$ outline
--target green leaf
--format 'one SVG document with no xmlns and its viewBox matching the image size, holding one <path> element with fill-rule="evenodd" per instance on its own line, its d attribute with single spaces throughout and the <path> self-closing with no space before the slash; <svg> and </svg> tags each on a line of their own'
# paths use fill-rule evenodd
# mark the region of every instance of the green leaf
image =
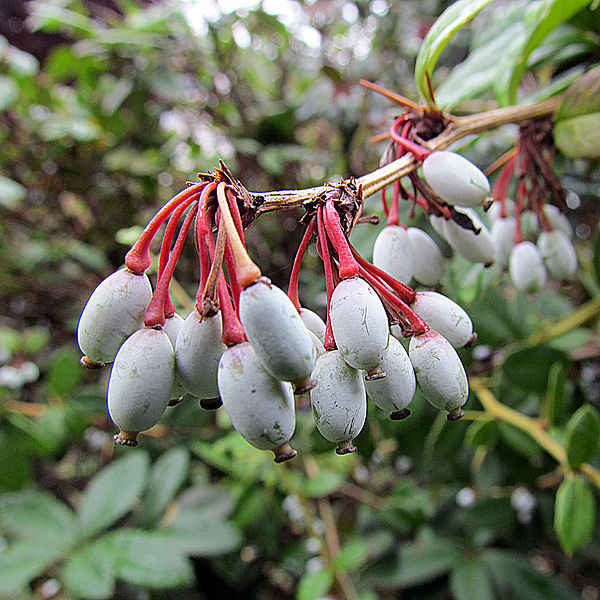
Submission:
<svg viewBox="0 0 600 600">
<path fill-rule="evenodd" d="M 566 431 L 566 448 L 569 465 L 573 468 L 577 468 L 583 463 L 592 459 L 600 446 L 600 416 L 595 408 L 589 405 L 583 406 L 574 413 L 567 424 Z"/>
<path fill-rule="evenodd" d="M 422 44 L 416 59 L 415 74 L 415 81 L 418 89 L 429 104 L 433 106 L 433 99 L 430 94 L 427 81 L 427 76 L 432 77 L 438 58 L 450 40 L 459 29 L 468 22 L 483 8 L 493 0 L 459 0 L 449 6 L 436 21 L 429 31 Z"/>
<path fill-rule="evenodd" d="M 59 548 L 64 548 L 75 541 L 78 533 L 77 522 L 75 514 L 71 509 L 48 493 L 38 492 L 19 492 L 0 496 L 0 522 L 7 532 L 19 537 L 34 540 L 47 540 L 53 543 Z"/>
<path fill-rule="evenodd" d="M 525 555 L 505 550 L 495 550 L 489 549 L 482 552 L 482 557 L 490 569 L 496 588 L 502 591 L 500 597 L 515 600 L 580 600 L 580 595 L 563 583 L 559 577 L 552 577 L 536 570 Z"/>
<path fill-rule="evenodd" d="M 0 205 L 8 209 L 12 209 L 16 208 L 18 204 L 26 195 L 26 190 L 22 185 L 15 181 L 4 176 L 0 175 Z"/>
<path fill-rule="evenodd" d="M 466 560 L 457 566 L 452 572 L 450 578 L 450 586 L 454 600 L 494 600 L 495 596 L 491 580 L 487 566 L 479 557 L 471 560 Z"/>
<path fill-rule="evenodd" d="M 498 430 L 494 419 L 488 419 L 480 421 L 476 421 L 471 424 L 467 430 L 466 435 L 466 441 L 473 447 L 485 446 L 486 447 L 492 445 L 496 440 L 498 436 Z"/>
<path fill-rule="evenodd" d="M 558 123 L 563 120 L 600 112 L 600 65 L 590 70 L 571 86 L 565 93 L 560 105 L 556 111 L 554 117 L 554 122 Z"/>
<path fill-rule="evenodd" d="M 551 367 L 548 376 L 548 383 L 542 412 L 542 416 L 549 427 L 562 424 L 565 420 L 566 410 L 567 382 L 568 384 L 567 371 L 562 362 L 556 362 Z"/>
<path fill-rule="evenodd" d="M 241 539 L 239 531 L 230 523 L 200 511 L 189 509 L 178 515 L 169 527 L 155 530 L 155 539 L 161 539 L 163 544 L 177 553 L 198 556 L 215 556 L 230 552 L 239 546 Z"/>
<path fill-rule="evenodd" d="M 89 482 L 82 497 L 78 512 L 81 530 L 84 536 L 89 536 L 108 526 L 129 511 L 138 498 L 144 486 L 148 469 L 148 455 L 141 451 L 134 451 L 129 455 L 114 462 L 103 469 Z"/>
<path fill-rule="evenodd" d="M 400 562 L 399 567 L 393 578 L 393 587 L 408 587 L 418 585 L 432 580 L 448 572 L 459 559 L 460 553 L 456 544 L 452 541 L 431 536 L 421 536 L 416 542 L 403 546 L 400 552 Z"/>
<path fill-rule="evenodd" d="M 556 147 L 569 158 L 578 159 L 595 159 L 600 158 L 600 143 L 599 139 L 600 131 L 600 112 L 583 115 L 559 122 L 554 127 L 553 133 Z"/>
<path fill-rule="evenodd" d="M 520 454 L 530 459 L 532 459 L 540 454 L 540 448 L 536 441 L 526 432 L 508 423 L 499 423 L 498 426 L 504 442 L 514 450 Z"/>
<path fill-rule="evenodd" d="M 560 485 L 557 491 L 555 505 L 554 526 L 561 544 L 566 553 L 570 554 L 585 544 L 591 537 L 594 530 L 595 514 L 595 501 L 587 481 L 582 475 L 569 473 Z"/>
<path fill-rule="evenodd" d="M 38 540 L 23 540 L 12 544 L 0 554 L 0 597 L 13 598 L 34 578 L 43 574 L 48 567 L 61 558 L 63 552 L 48 540 L 43 543 Z"/>
<path fill-rule="evenodd" d="M 148 588 L 161 589 L 187 585 L 193 582 L 194 578 L 192 566 L 189 561 L 182 553 L 174 552 L 172 547 L 164 544 L 163 536 L 137 530 L 120 530 L 111 539 L 113 548 L 121 553 L 117 562 L 117 577 L 125 580 L 132 584 Z"/>
<path fill-rule="evenodd" d="M 106 543 L 102 539 L 85 546 L 69 557 L 65 563 L 62 570 L 63 580 L 71 594 L 78 598 L 94 600 L 101 600 L 113 597 L 115 586 L 115 567 L 113 557 L 106 550 Z"/>
<path fill-rule="evenodd" d="M 181 446 L 169 450 L 158 459 L 151 470 L 148 486 L 143 497 L 143 511 L 141 520 L 146 524 L 150 524 L 162 516 L 168 504 L 173 498 L 186 478 L 189 467 L 189 453 L 185 447 Z"/>
<path fill-rule="evenodd" d="M 325 596 L 333 584 L 333 576 L 331 572 L 326 570 L 320 570 L 315 572 L 305 573 L 299 581 L 296 597 L 297 600 L 315 600 Z"/>
<path fill-rule="evenodd" d="M 368 558 L 369 550 L 369 546 L 366 541 L 359 539 L 355 539 L 344 543 L 335 559 L 335 568 L 344 571 L 352 571 L 365 563 Z"/>
<path fill-rule="evenodd" d="M 0 74 L 0 111 L 6 110 L 10 106 L 15 103 L 19 96 L 19 88 L 12 78 Z"/>
<path fill-rule="evenodd" d="M 551 31 L 570 18 L 590 2 L 590 0 L 570 0 L 566 2 L 562 0 L 540 0 L 537 2 L 528 4 L 525 8 L 522 20 L 525 28 L 525 35 L 520 43 L 514 44 L 502 62 L 501 74 L 496 83 L 496 88 L 498 100 L 501 106 L 516 103 L 518 89 L 523 75 L 527 68 L 527 62 L 531 54 Z"/>
<path fill-rule="evenodd" d="M 523 390 L 543 395 L 547 389 L 549 372 L 552 366 L 558 362 L 568 367 L 569 363 L 568 358 L 563 352 L 544 346 L 533 347 L 515 351 L 506 358 L 502 366 L 503 375 L 509 383 Z"/>
<path fill-rule="evenodd" d="M 78 360 L 78 354 L 73 348 L 65 348 L 55 353 L 52 360 L 49 371 L 46 377 L 46 383 L 50 391 L 61 398 L 67 398 L 79 384 L 83 376 L 82 370 Z"/>
</svg>

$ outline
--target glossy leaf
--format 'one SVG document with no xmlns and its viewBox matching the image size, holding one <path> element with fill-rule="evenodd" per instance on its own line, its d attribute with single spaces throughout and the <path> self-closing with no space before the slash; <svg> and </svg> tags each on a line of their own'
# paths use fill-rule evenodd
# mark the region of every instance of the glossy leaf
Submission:
<svg viewBox="0 0 600 600">
<path fill-rule="evenodd" d="M 323 569 L 321 570 L 304 574 L 299 582 L 296 596 L 296 600 L 316 600 L 325 596 L 333 583 L 333 576 L 331 572 Z"/>
<path fill-rule="evenodd" d="M 156 461 L 151 470 L 148 485 L 143 498 L 143 511 L 142 520 L 149 524 L 161 517 L 169 503 L 173 498 L 181 486 L 187 475 L 189 467 L 189 454 L 185 447 L 175 447 L 165 453 Z"/>
<path fill-rule="evenodd" d="M 113 558 L 106 550 L 106 545 L 102 539 L 82 548 L 68 558 L 62 569 L 62 577 L 65 584 L 72 595 L 77 598 L 95 600 L 101 600 L 112 597 L 115 589 L 115 566 Z"/>
<path fill-rule="evenodd" d="M 559 487 L 556 495 L 555 508 L 554 526 L 560 542 L 566 553 L 570 554 L 584 545 L 590 538 L 594 530 L 596 508 L 593 494 L 586 479 L 581 475 L 569 473 Z"/>
<path fill-rule="evenodd" d="M 589 71 L 573 84 L 569 88 L 565 93 L 558 108 L 555 113 L 554 120 L 556 124 L 563 120 L 594 113 L 600 112 L 600 65 Z"/>
<path fill-rule="evenodd" d="M 466 434 L 466 440 L 470 445 L 475 447 L 482 446 L 488 447 L 495 442 L 498 436 L 498 430 L 494 419 L 486 419 L 488 420 L 474 421 L 469 427 Z"/>
<path fill-rule="evenodd" d="M 438 58 L 450 40 L 459 29 L 467 23 L 483 8 L 493 0 L 459 0 L 449 6 L 436 21 L 425 38 L 417 56 L 415 68 L 415 81 L 418 89 L 429 104 L 433 104 L 433 100 L 430 96 L 427 80 L 427 76 L 432 77 Z"/>
<path fill-rule="evenodd" d="M 549 427 L 555 426 L 563 423 L 565 419 L 566 409 L 567 383 L 568 383 L 567 374 L 564 364 L 560 361 L 553 364 L 550 369 L 548 376 L 548 383 L 542 411 L 542 415 Z"/>
<path fill-rule="evenodd" d="M 499 102 L 502 106 L 517 102 L 518 89 L 523 75 L 527 68 L 527 62 L 531 54 L 553 29 L 570 18 L 590 2 L 590 0 L 570 0 L 566 2 L 562 0 L 542 0 L 536 3 L 531 3 L 524 9 L 523 20 L 525 35 L 520 43 L 512 45 L 506 54 L 506 58 L 502 62 L 502 70 L 496 84 L 496 94 Z"/>
<path fill-rule="evenodd" d="M 134 451 L 129 455 L 114 462 L 103 469 L 89 482 L 83 495 L 78 509 L 81 531 L 84 536 L 89 536 L 108 526 L 129 511 L 138 499 L 145 483 L 148 469 L 148 457 L 146 453 L 141 451 Z"/>
<path fill-rule="evenodd" d="M 502 366 L 502 373 L 509 383 L 526 391 L 540 394 L 544 394 L 547 388 L 549 370 L 557 362 L 568 366 L 568 360 L 565 354 L 549 347 L 537 346 L 537 347 L 518 350 L 507 356 Z"/>
<path fill-rule="evenodd" d="M 37 492 L 18 493 L 3 495 L 0 499 L 0 523 L 6 531 L 16 536 L 33 540 L 48 540 L 48 544 L 53 543 L 59 548 L 64 548 L 75 541 L 78 533 L 77 520 L 74 512 L 66 505 L 47 493 Z"/>
<path fill-rule="evenodd" d="M 488 569 L 486 564 L 478 558 L 465 560 L 456 567 L 452 572 L 450 578 L 450 588 L 452 592 L 454 600 L 494 600 L 495 595 Z"/>
<path fill-rule="evenodd" d="M 556 145 L 559 150 L 569 158 L 578 159 L 595 159 L 600 158 L 600 142 L 598 138 L 600 130 L 600 112 L 596 112 L 564 120 L 556 124 L 553 132 Z"/>
<path fill-rule="evenodd" d="M 567 456 L 569 463 L 572 468 L 576 468 L 583 463 L 592 459 L 600 446 L 600 416 L 595 408 L 589 405 L 583 406 L 574 413 L 567 424 L 566 431 L 566 446 Z"/>
</svg>

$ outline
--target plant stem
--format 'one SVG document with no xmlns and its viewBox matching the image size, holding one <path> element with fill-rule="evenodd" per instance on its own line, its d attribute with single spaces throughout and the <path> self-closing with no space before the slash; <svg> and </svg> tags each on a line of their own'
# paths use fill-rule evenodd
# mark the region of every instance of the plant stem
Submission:
<svg viewBox="0 0 600 600">
<path fill-rule="evenodd" d="M 424 147 L 432 151 L 444 149 L 466 136 L 494 129 L 507 124 L 519 123 L 532 119 L 551 116 L 561 101 L 561 97 L 555 97 L 534 103 L 495 109 L 464 117 L 444 116 L 449 124 L 441 134 L 425 143 Z M 302 207 L 305 202 L 313 199 L 327 190 L 327 185 L 300 190 L 285 190 L 261 193 L 251 193 L 257 206 L 256 215 L 275 210 L 281 210 Z M 416 169 L 420 165 L 412 155 L 408 154 L 370 173 L 364 175 L 356 180 L 357 186 L 362 186 L 363 199 L 369 196 Z"/>
<path fill-rule="evenodd" d="M 486 412 L 495 419 L 508 423 L 530 435 L 539 445 L 562 465 L 567 465 L 567 455 L 564 446 L 551 437 L 543 428 L 539 421 L 520 413 L 498 401 L 481 378 L 474 377 L 469 380 L 471 389 L 475 392 Z M 587 462 L 579 466 L 579 470 L 586 474 L 595 485 L 600 489 L 600 472 Z"/>
</svg>

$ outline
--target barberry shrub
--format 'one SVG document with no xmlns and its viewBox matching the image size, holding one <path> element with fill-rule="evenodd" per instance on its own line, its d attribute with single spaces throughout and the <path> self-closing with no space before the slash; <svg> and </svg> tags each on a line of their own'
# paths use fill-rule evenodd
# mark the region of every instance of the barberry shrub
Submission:
<svg viewBox="0 0 600 600">
<path fill-rule="evenodd" d="M 15 45 L 26 43 L 9 32 L 1 39 L 2 200 L 7 238 L 18 242 L 0 247 L 6 266 L 8 324 L 0 330 L 1 445 L 7 458 L 0 466 L 0 597 L 113 598 L 134 594 L 218 597 L 374 598 L 389 597 L 577 598 L 600 594 L 593 572 L 598 561 L 595 501 L 600 483 L 597 375 L 600 268 L 594 193 L 598 185 L 598 10 L 592 2 L 458 0 L 436 18 L 422 15 L 420 3 L 324 3 L 259 5 L 211 17 L 204 5 L 126 3 L 104 9 L 78 2 L 31 2 L 26 26 L 54 48 L 38 61 Z M 74 327 L 84 367 L 76 363 Z"/>
</svg>

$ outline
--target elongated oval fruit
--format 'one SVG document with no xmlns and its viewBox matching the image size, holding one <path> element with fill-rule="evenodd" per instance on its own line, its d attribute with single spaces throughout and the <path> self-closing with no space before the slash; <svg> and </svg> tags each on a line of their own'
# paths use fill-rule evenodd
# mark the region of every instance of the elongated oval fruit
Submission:
<svg viewBox="0 0 600 600">
<path fill-rule="evenodd" d="M 491 235 L 494 241 L 495 249 L 495 259 L 497 264 L 504 268 L 508 266 L 509 257 L 514 244 L 514 240 L 516 225 L 516 221 L 514 217 L 508 217 L 506 218 L 499 218 L 494 221 L 491 231 Z"/>
<path fill-rule="evenodd" d="M 431 225 L 434 230 L 442 239 L 447 241 L 446 234 L 446 224 L 447 220 L 440 216 L 432 214 L 428 216 Z"/>
<path fill-rule="evenodd" d="M 461 361 L 453 346 L 444 337 L 433 329 L 423 334 L 412 336 L 409 348 L 409 356 L 415 372 L 418 384 L 426 399 L 436 408 L 448 411 L 448 420 L 455 420 L 462 417 L 465 413 L 461 409 L 467 399 L 469 391 L 467 377 Z"/>
<path fill-rule="evenodd" d="M 174 379 L 174 354 L 172 346 L 166 333 L 162 329 L 145 328 L 135 332 L 123 344 L 116 355 L 109 379 L 107 399 L 110 417 L 121 430 L 114 438 L 118 443 L 133 446 L 137 445 L 137 433 L 147 430 L 156 424 L 167 407 Z"/>
<path fill-rule="evenodd" d="M 366 391 L 368 395 L 379 408 L 389 413 L 391 419 L 396 420 L 406 418 L 410 413 L 408 407 L 414 396 L 416 385 L 415 374 L 408 355 L 402 344 L 394 337 L 390 337 L 388 350 L 382 362 L 381 367 L 386 373 L 386 378 L 365 382 Z"/>
<path fill-rule="evenodd" d="M 514 246 L 511 252 L 509 260 L 509 270 L 510 276 L 516 288 L 527 293 L 533 293 L 546 283 L 547 277 L 546 271 L 541 254 L 536 245 L 528 241 L 524 241 Z"/>
<path fill-rule="evenodd" d="M 577 270 L 577 258 L 575 250 L 567 234 L 566 235 L 563 230 L 556 229 L 549 232 L 542 231 L 538 237 L 537 245 L 543 258 L 544 263 L 549 274 L 553 278 L 559 280 L 569 280 L 573 278 Z"/>
<path fill-rule="evenodd" d="M 441 197 L 447 204 L 469 207 L 477 207 L 486 203 L 490 190 L 490 186 L 488 178 L 476 165 L 457 153 L 449 151 L 437 151 L 432 153 L 424 160 L 422 168 L 424 177 L 435 193 Z"/>
<path fill-rule="evenodd" d="M 290 447 L 289 442 L 294 432 L 295 422 L 294 401 L 292 387 L 289 383 L 280 381 L 269 374 L 264 368 L 250 343 L 244 342 L 226 349 L 221 358 L 218 371 L 218 383 L 223 405 L 231 420 L 234 428 L 251 444 L 258 449 L 274 451 L 276 463 L 293 458 L 298 453 Z"/>
<path fill-rule="evenodd" d="M 117 271 L 102 281 L 94 291 L 86 303 L 79 320 L 77 330 L 78 344 L 84 355 L 82 362 L 85 366 L 96 367 L 100 363 L 107 363 L 113 361 L 121 344 L 134 332 L 143 326 L 143 317 L 152 296 L 152 289 L 148 278 L 145 274 L 137 275 L 125 268 Z"/>
<path fill-rule="evenodd" d="M 422 284 L 427 285 L 436 285 L 440 280 L 444 273 L 445 268 L 443 256 L 438 246 L 435 242 L 427 233 L 420 229 L 415 227 L 408 227 L 407 232 L 412 249 L 413 265 L 413 277 Z"/>
<path fill-rule="evenodd" d="M 546 217 L 554 229 L 558 229 L 564 232 L 568 238 L 573 238 L 573 229 L 568 219 L 565 215 L 557 206 L 549 204 L 545 204 L 543 209 Z"/>
<path fill-rule="evenodd" d="M 317 356 L 317 357 L 321 355 L 321 354 L 325 352 L 325 349 L 323 344 L 319 337 L 316 336 L 313 332 L 309 330 L 309 334 L 314 345 Z"/>
<path fill-rule="evenodd" d="M 204 399 L 211 399 L 218 398 L 217 372 L 220 359 L 225 347 L 222 341 L 222 334 L 221 313 L 202 319 L 200 313 L 195 309 L 190 313 L 181 326 L 175 345 L 175 361 L 178 374 L 185 389 L 194 396 Z"/>
<path fill-rule="evenodd" d="M 352 441 L 361 431 L 365 423 L 367 406 L 365 387 L 362 376 L 358 371 L 347 364 L 340 350 L 328 350 L 318 358 L 312 375 L 318 384 L 310 391 L 310 397 L 313 415 L 318 429 L 323 436 L 331 442 L 338 444 L 337 453 L 344 454 L 356 451 Z"/>
<path fill-rule="evenodd" d="M 501 203 L 498 201 L 494 202 L 486 213 L 487 218 L 489 223 L 492 224 L 498 219 L 502 218 L 515 217 L 516 206 L 514 201 L 510 198 L 505 198 L 505 217 L 501 217 L 500 215 L 502 207 Z"/>
<path fill-rule="evenodd" d="M 379 366 L 387 349 L 389 337 L 389 332 L 387 316 L 380 298 L 369 284 L 359 277 L 354 277 L 341 281 L 335 288 L 331 298 L 330 307 L 331 326 L 336 343 L 345 361 L 354 368 L 368 371 L 367 377 L 381 377 L 382 372 Z"/>
<path fill-rule="evenodd" d="M 267 371 L 274 377 L 283 381 L 289 381 L 295 384 L 297 394 L 312 388 L 311 374 L 316 358 L 316 352 L 308 331 L 297 310 L 287 295 L 265 278 L 260 278 L 257 282 L 242 291 L 240 295 L 240 319 L 249 341 L 254 348 L 257 356 Z"/>
<path fill-rule="evenodd" d="M 465 346 L 473 337 L 473 326 L 470 318 L 464 309 L 448 297 L 433 291 L 423 291 L 417 293 L 413 302 L 410 307 L 417 312 L 429 326 L 448 340 L 455 348 Z"/>
<path fill-rule="evenodd" d="M 307 329 L 313 333 L 323 342 L 325 337 L 326 325 L 319 315 L 312 310 L 302 307 L 299 314 Z"/>
<path fill-rule="evenodd" d="M 460 211 L 468 215 L 476 228 L 480 230 L 477 235 L 472 231 L 461 227 L 452 220 L 445 221 L 445 232 L 448 243 L 460 254 L 468 260 L 474 263 L 482 263 L 488 266 L 494 263 L 495 257 L 495 245 L 490 233 L 474 210 L 469 208 L 461 208 Z"/>
<path fill-rule="evenodd" d="M 175 347 L 177 338 L 185 319 L 175 312 L 174 314 L 166 318 L 163 327 L 163 329 L 167 335 L 174 349 Z M 171 398 L 169 402 L 169 406 L 175 406 L 182 400 L 187 391 L 181 381 L 177 368 L 175 368 L 173 387 L 171 391 Z"/>
<path fill-rule="evenodd" d="M 409 237 L 407 231 L 404 227 L 396 225 L 391 225 L 385 227 L 376 238 L 373 249 L 373 264 L 387 273 L 402 283 L 408 284 L 413 276 L 413 253 Z"/>
</svg>

